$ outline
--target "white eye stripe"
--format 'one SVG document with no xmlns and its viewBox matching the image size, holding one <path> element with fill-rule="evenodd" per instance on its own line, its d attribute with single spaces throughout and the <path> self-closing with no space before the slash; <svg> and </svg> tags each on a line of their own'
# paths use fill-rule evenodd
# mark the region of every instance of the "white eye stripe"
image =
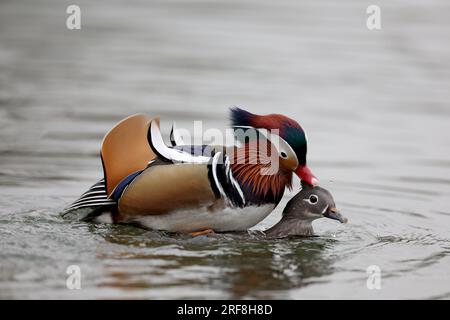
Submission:
<svg viewBox="0 0 450 320">
<path fill-rule="evenodd" d="M 279 155 L 284 159 L 291 157 L 295 160 L 297 164 L 299 163 L 298 158 L 294 150 L 289 143 L 277 134 L 273 133 L 269 130 L 260 128 L 256 128 L 249 126 L 233 126 L 233 128 L 247 129 L 251 129 L 255 130 L 273 144 L 277 150 Z M 275 143 L 272 137 L 276 137 L 279 143 Z M 237 144 L 241 146 L 241 143 L 238 139 Z M 306 134 L 305 137 L 306 139 Z"/>
<path fill-rule="evenodd" d="M 290 146 L 288 142 L 278 135 L 271 132 L 265 129 L 257 129 L 259 133 L 260 133 L 276 147 L 281 157 L 285 159 L 290 155 L 295 159 L 298 164 L 298 159 L 296 154 L 292 147 Z M 274 140 L 275 136 L 277 140 L 278 138 L 278 144 L 274 142 Z M 283 152 L 287 156 L 285 157 L 281 156 Z"/>
<path fill-rule="evenodd" d="M 309 204 L 316 205 L 318 203 L 318 199 L 319 200 L 317 195 L 313 194 L 314 195 L 310 195 L 310 197 L 306 199 L 302 199 L 305 201 L 309 203 Z"/>
</svg>

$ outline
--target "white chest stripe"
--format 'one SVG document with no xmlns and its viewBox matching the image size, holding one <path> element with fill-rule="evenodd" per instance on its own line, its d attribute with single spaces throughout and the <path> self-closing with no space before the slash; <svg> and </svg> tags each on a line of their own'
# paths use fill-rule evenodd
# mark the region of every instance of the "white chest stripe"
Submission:
<svg viewBox="0 0 450 320">
<path fill-rule="evenodd" d="M 217 166 L 218 160 L 222 153 L 220 152 L 219 152 L 215 154 L 212 161 L 212 172 L 215 183 L 221 195 L 224 199 L 227 199 L 227 197 L 220 182 L 219 181 L 217 175 Z"/>
<path fill-rule="evenodd" d="M 244 195 L 238 183 L 235 179 L 231 171 L 230 165 L 230 161 L 228 156 L 227 156 L 225 161 L 226 163 L 226 173 L 230 180 L 233 186 L 238 192 L 243 202 L 243 206 L 246 203 Z"/>
</svg>

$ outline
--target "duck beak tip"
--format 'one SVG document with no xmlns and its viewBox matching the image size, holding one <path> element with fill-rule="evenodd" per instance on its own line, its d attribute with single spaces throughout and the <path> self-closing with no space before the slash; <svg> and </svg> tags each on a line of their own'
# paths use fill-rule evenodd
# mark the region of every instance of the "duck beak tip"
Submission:
<svg viewBox="0 0 450 320">
<path fill-rule="evenodd" d="M 348 219 L 341 214 L 336 208 L 331 208 L 331 209 L 327 211 L 324 215 L 324 217 L 325 217 L 336 220 L 344 224 L 348 222 Z"/>
</svg>

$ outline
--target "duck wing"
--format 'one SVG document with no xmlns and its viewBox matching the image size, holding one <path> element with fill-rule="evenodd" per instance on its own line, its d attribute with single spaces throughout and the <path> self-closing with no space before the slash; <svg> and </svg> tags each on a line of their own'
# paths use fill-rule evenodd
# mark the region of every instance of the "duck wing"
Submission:
<svg viewBox="0 0 450 320">
<path fill-rule="evenodd" d="M 143 172 L 133 180 L 123 192 L 118 203 L 118 208 L 121 215 L 133 216 L 138 215 L 155 215 L 169 213 L 173 211 L 212 206 L 217 198 L 212 188 L 208 175 L 208 168 L 207 164 L 189 163 L 181 164 L 163 164 L 151 165 Z"/>
<path fill-rule="evenodd" d="M 232 199 L 238 199 L 240 206 L 244 201 L 242 195 L 236 190 L 237 182 L 231 177 L 229 158 L 224 154 L 224 146 L 193 146 L 189 145 L 181 146 L 172 143 L 172 146 L 167 146 L 162 139 L 158 121 L 152 120 L 148 132 L 148 143 L 157 157 L 148 167 L 132 181 L 122 193 L 118 202 L 119 212 L 128 216 L 139 215 L 156 215 L 168 213 L 173 211 L 209 207 L 216 204 L 217 199 L 230 200 L 229 194 L 233 195 Z"/>
<path fill-rule="evenodd" d="M 126 177 L 135 172 L 145 169 L 150 160 L 156 159 L 156 155 L 148 145 L 147 136 L 152 120 L 159 123 L 159 118 L 151 118 L 142 114 L 135 114 L 124 119 L 111 129 L 105 136 L 102 143 L 101 152 L 101 156 L 103 167 L 106 193 L 110 196 L 119 183 Z"/>
</svg>

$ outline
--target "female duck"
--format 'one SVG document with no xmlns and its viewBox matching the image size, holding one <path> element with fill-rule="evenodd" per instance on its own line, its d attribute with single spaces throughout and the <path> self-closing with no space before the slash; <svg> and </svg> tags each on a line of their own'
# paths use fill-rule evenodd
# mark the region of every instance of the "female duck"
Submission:
<svg viewBox="0 0 450 320">
<path fill-rule="evenodd" d="M 302 190 L 291 199 L 287 204 L 283 212 L 281 220 L 275 225 L 264 232 L 267 238 L 282 238 L 292 236 L 303 236 L 305 237 L 314 236 L 312 222 L 317 219 L 324 217 L 340 221 L 342 223 L 346 223 L 347 219 L 340 214 L 337 209 L 333 198 L 329 191 L 323 188 L 317 186 L 313 187 L 307 184 L 303 183 Z"/>
</svg>

